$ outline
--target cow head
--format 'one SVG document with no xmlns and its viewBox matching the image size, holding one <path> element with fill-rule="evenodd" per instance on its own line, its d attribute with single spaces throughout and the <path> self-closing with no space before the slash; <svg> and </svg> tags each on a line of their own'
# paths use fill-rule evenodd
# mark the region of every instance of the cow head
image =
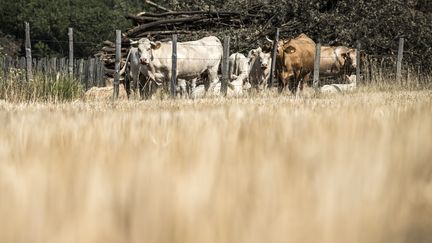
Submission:
<svg viewBox="0 0 432 243">
<path fill-rule="evenodd" d="M 147 65 L 152 61 L 153 61 L 153 50 L 159 49 L 161 45 L 161 42 L 155 42 L 151 41 L 147 38 L 143 38 L 138 41 L 134 42 L 131 42 L 131 45 L 138 48 L 138 52 L 140 64 Z"/>
<path fill-rule="evenodd" d="M 264 52 L 261 48 L 261 47 L 256 48 L 258 49 L 254 49 L 249 52 L 248 56 L 249 60 L 249 64 L 250 64 L 254 61 L 258 61 L 261 69 L 265 70 L 266 69 L 270 66 L 271 58 L 271 53 L 269 52 Z"/>
<path fill-rule="evenodd" d="M 259 58 L 261 66 L 262 69 L 264 70 L 268 68 L 271 64 L 271 53 L 267 52 L 260 52 L 259 54 Z"/>
</svg>

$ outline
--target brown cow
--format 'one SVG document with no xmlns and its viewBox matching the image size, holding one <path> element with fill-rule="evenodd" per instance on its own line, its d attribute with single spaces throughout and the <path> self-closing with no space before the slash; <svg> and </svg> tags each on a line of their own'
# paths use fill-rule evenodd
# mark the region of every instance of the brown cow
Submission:
<svg viewBox="0 0 432 243">
<path fill-rule="evenodd" d="M 315 42 L 306 35 L 301 33 L 299 36 L 293 39 L 278 42 L 278 46 L 277 59 L 279 71 L 279 79 L 281 82 L 279 89 L 280 92 L 288 85 L 289 90 L 296 94 L 297 89 L 302 90 L 305 82 L 308 82 L 310 75 L 313 71 L 314 67 L 315 49 Z"/>
</svg>

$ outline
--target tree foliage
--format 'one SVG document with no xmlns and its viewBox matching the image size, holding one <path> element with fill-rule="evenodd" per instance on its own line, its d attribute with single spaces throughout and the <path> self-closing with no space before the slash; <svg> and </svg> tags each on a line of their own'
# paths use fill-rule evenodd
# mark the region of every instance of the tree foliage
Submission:
<svg viewBox="0 0 432 243">
<path fill-rule="evenodd" d="M 88 56 L 97 50 L 98 45 L 103 40 L 113 38 L 115 29 L 125 29 L 130 23 L 123 17 L 128 11 L 135 11 L 141 6 L 136 3 L 117 0 L 109 0 L 105 1 L 99 0 L 27 0 L 25 1 L 6 1 L 0 10 L 0 30 L 4 33 L 10 34 L 22 39 L 24 38 L 24 21 L 30 22 L 31 29 L 32 47 L 35 56 L 57 55 L 62 56 L 66 55 L 68 51 L 67 35 L 68 27 L 74 28 L 75 52 L 77 56 Z"/>
</svg>

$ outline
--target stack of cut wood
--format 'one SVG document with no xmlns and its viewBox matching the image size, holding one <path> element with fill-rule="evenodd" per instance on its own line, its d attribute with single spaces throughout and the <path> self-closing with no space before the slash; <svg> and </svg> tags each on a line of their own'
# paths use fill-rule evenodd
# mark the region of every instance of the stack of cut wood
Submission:
<svg viewBox="0 0 432 243">
<path fill-rule="evenodd" d="M 136 15 L 128 15 L 127 18 L 133 20 L 137 25 L 136 27 L 129 29 L 126 33 L 127 37 L 134 38 L 145 37 L 157 35 L 158 36 L 164 36 L 176 33 L 189 33 L 193 31 L 199 31 L 205 29 L 219 28 L 224 27 L 238 28 L 244 25 L 241 14 L 236 12 L 220 12 L 198 11 L 185 11 L 183 12 L 169 12 L 156 14 L 143 12 Z"/>
</svg>

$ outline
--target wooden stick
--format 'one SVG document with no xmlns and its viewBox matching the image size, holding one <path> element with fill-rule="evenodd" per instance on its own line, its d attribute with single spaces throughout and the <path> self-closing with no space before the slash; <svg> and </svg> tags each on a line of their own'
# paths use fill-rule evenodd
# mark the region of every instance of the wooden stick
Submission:
<svg viewBox="0 0 432 243">
<path fill-rule="evenodd" d="M 159 9 L 163 10 L 164 11 L 171 12 L 173 11 L 160 5 L 155 3 L 150 0 L 144 0 L 144 2 L 150 5 Z"/>
<path fill-rule="evenodd" d="M 230 38 L 229 36 L 225 36 L 224 39 L 223 46 L 223 50 L 222 69 L 222 78 L 221 89 L 222 93 L 226 96 L 227 94 L 227 87 L 229 80 L 229 66 L 228 68 L 229 62 L 229 58 L 230 42 Z"/>
<path fill-rule="evenodd" d="M 172 39 L 172 64 L 171 83 L 171 94 L 172 98 L 175 98 L 176 90 L 177 71 L 177 35 L 175 34 L 173 34 Z"/>
<path fill-rule="evenodd" d="M 30 31 L 30 27 L 28 22 L 25 22 L 25 43 L 26 61 L 27 80 L 28 81 L 29 81 L 33 80 L 32 67 L 32 55 L 31 50 Z"/>
<path fill-rule="evenodd" d="M 314 65 L 313 80 L 313 86 L 315 90 L 318 90 L 319 84 L 319 78 L 320 60 L 321 48 L 321 44 L 320 42 L 316 44 L 315 57 Z"/>
<path fill-rule="evenodd" d="M 361 45 L 360 41 L 357 41 L 356 54 L 356 83 L 358 86 L 361 82 L 361 56 L 360 52 L 361 54 Z"/>
<path fill-rule="evenodd" d="M 74 69 L 73 60 L 74 56 L 73 51 L 73 30 L 72 28 L 68 28 L 69 46 L 69 64 L 68 69 L 70 77 L 74 76 L 73 75 L 73 67 Z"/>
<path fill-rule="evenodd" d="M 196 17 L 181 18 L 173 19 L 168 19 L 157 21 L 155 21 L 151 23 L 141 25 L 131 29 L 126 32 L 127 36 L 132 36 L 137 34 L 137 33 L 142 31 L 151 27 L 157 26 L 165 24 L 175 23 L 179 23 L 192 22 L 198 20 L 204 19 L 206 17 L 200 16 Z"/>
<path fill-rule="evenodd" d="M 180 34 L 188 34 L 195 33 L 194 31 L 178 30 L 169 30 L 165 31 L 146 31 L 139 34 L 135 37 L 143 37 L 149 35 L 163 35 Z"/>
<path fill-rule="evenodd" d="M 402 73 L 401 75 L 402 65 L 403 54 L 404 44 L 404 38 L 400 38 L 399 41 L 399 45 L 397 61 L 397 67 L 396 74 L 397 82 L 402 84 Z"/>
<path fill-rule="evenodd" d="M 220 16 L 225 16 L 229 15 L 236 16 L 241 16 L 242 14 L 238 12 L 224 11 L 219 12 L 215 11 L 178 11 L 176 12 L 156 13 L 152 13 L 142 12 L 137 14 L 136 16 L 139 17 L 143 16 L 152 17 L 164 17 L 168 16 L 187 15 L 195 15 L 202 14 L 200 15 Z"/>
<path fill-rule="evenodd" d="M 116 53 L 115 70 L 114 89 L 114 99 L 117 99 L 119 95 L 119 91 L 120 75 L 120 70 L 121 52 L 121 32 L 120 30 L 116 30 Z"/>
<path fill-rule="evenodd" d="M 278 28 L 276 28 L 276 31 L 275 38 L 273 41 L 272 54 L 271 67 L 270 72 L 270 76 L 267 84 L 270 89 L 273 86 L 275 69 L 277 50 L 277 46 L 279 39 L 279 33 L 280 29 Z"/>
</svg>

